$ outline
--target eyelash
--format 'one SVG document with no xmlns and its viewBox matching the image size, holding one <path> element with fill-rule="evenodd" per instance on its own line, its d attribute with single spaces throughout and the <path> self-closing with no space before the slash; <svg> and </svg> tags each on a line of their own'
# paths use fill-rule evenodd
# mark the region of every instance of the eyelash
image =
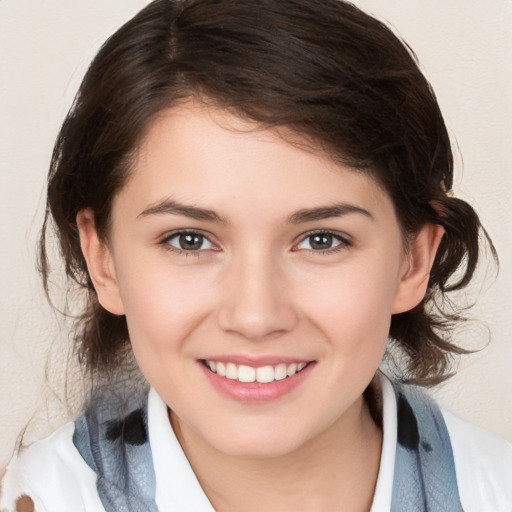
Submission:
<svg viewBox="0 0 512 512">
<path fill-rule="evenodd" d="M 309 249 L 303 249 L 313 254 L 326 255 L 332 254 L 352 246 L 352 241 L 347 237 L 336 232 L 325 230 L 317 230 L 302 235 L 299 241 L 294 246 L 294 247 L 315 236 L 330 236 L 339 243 L 333 247 L 321 250 Z M 207 235 L 199 231 L 189 230 L 182 230 L 171 233 L 159 242 L 165 249 L 184 256 L 194 256 L 198 257 L 208 249 L 187 250 L 176 247 L 170 244 L 170 241 L 177 237 L 189 234 L 190 235 L 196 235 L 201 237 L 205 240 L 209 242 L 212 246 L 216 247 Z M 301 249 L 293 249 L 295 252 Z"/>
</svg>

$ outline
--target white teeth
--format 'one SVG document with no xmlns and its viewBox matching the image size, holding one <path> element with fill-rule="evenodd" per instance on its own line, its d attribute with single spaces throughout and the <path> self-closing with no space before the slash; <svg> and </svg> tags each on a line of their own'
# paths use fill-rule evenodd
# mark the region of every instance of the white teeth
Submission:
<svg viewBox="0 0 512 512">
<path fill-rule="evenodd" d="M 226 375 L 226 369 L 224 363 L 220 362 L 217 362 L 216 365 L 216 373 L 220 376 L 225 377 Z M 214 371 L 213 368 L 212 371 Z"/>
<path fill-rule="evenodd" d="M 275 380 L 282 380 L 288 376 L 287 373 L 287 365 L 285 364 L 280 364 L 276 366 L 274 371 L 275 375 L 274 376 Z"/>
<path fill-rule="evenodd" d="M 273 382 L 274 380 L 274 368 L 271 366 L 263 366 L 265 367 L 260 367 L 256 369 L 256 380 L 260 383 L 266 383 Z"/>
<path fill-rule="evenodd" d="M 290 376 L 291 376 L 297 372 L 297 364 L 295 363 L 291 363 L 293 364 L 288 365 L 287 370 L 287 375 Z"/>
<path fill-rule="evenodd" d="M 256 368 L 245 365 L 238 366 L 231 362 L 228 363 L 218 362 L 211 360 L 205 360 L 206 365 L 212 372 L 216 373 L 220 376 L 246 383 L 258 382 L 259 383 L 268 383 L 281 380 L 294 375 L 306 367 L 306 362 L 286 364 L 282 363 L 275 366 L 268 365 Z"/>
<path fill-rule="evenodd" d="M 256 369 L 248 366 L 242 365 L 241 364 L 238 368 L 238 380 L 241 382 L 254 382 L 256 378 Z"/>
<path fill-rule="evenodd" d="M 231 363 L 227 363 L 226 368 L 226 378 L 234 380 L 238 380 L 238 374 L 237 367 L 235 364 Z"/>
</svg>

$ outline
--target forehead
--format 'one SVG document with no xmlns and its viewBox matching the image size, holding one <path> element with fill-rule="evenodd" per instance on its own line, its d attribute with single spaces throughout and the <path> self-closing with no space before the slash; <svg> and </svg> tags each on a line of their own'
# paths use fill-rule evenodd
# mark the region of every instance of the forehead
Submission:
<svg viewBox="0 0 512 512">
<path fill-rule="evenodd" d="M 303 207 L 312 207 L 343 201 L 394 210 L 387 193 L 367 174 L 336 162 L 321 151 L 313 149 L 291 131 L 264 128 L 253 122 L 242 119 L 224 110 L 191 101 L 178 107 L 163 111 L 151 123 L 137 151 L 129 180 L 118 196 L 141 210 L 167 197 L 172 197 L 180 201 L 227 211 L 258 206 L 259 215 L 271 211 L 278 213 Z"/>
</svg>

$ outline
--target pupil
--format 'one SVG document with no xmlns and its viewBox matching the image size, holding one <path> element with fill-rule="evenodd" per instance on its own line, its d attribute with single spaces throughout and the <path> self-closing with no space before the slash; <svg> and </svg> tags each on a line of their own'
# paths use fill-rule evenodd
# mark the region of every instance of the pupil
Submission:
<svg viewBox="0 0 512 512">
<path fill-rule="evenodd" d="M 185 250 L 197 250 L 201 248 L 203 240 L 203 238 L 201 235 L 193 234 L 182 234 L 179 240 L 181 248 Z"/>
<path fill-rule="evenodd" d="M 332 235 L 326 234 L 317 234 L 312 237 L 311 243 L 311 247 L 314 249 L 327 249 L 331 248 L 333 239 Z"/>
</svg>

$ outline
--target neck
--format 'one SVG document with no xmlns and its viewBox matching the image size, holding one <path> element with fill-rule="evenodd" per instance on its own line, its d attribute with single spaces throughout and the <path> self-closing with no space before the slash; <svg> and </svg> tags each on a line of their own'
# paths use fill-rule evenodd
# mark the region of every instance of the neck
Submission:
<svg viewBox="0 0 512 512">
<path fill-rule="evenodd" d="M 178 439 L 202 487 L 217 512 L 276 510 L 283 512 L 301 510 L 330 511 L 339 509 L 342 503 L 344 511 L 366 512 L 370 509 L 378 474 L 382 441 L 382 433 L 370 414 L 366 401 L 361 397 L 328 429 L 296 450 L 279 457 L 262 459 L 233 457 L 217 451 L 181 424 L 172 413 L 171 420 Z"/>
</svg>

